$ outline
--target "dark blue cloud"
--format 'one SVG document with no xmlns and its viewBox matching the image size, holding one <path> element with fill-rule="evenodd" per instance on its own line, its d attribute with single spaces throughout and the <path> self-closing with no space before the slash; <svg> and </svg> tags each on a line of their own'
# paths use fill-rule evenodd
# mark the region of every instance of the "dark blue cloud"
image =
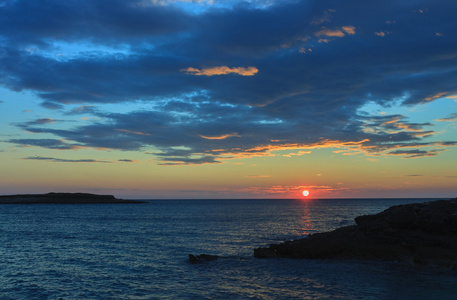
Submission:
<svg viewBox="0 0 457 300">
<path fill-rule="evenodd" d="M 132 163 L 136 161 L 129 159 L 120 159 L 117 161 L 122 162 Z"/>
<path fill-rule="evenodd" d="M 50 149 L 63 150 L 72 150 L 78 147 L 77 146 L 77 145 L 66 143 L 60 140 L 56 139 L 11 139 L 4 142 L 7 142 L 12 143 L 24 146 L 33 146 L 42 147 Z"/>
<path fill-rule="evenodd" d="M 174 102 L 164 104 L 160 111 L 139 111 L 123 114 L 97 113 L 96 116 L 105 121 L 66 130 L 40 127 L 29 122 L 19 125 L 24 129 L 33 133 L 44 133 L 53 134 L 68 142 L 57 140 L 9 140 L 9 142 L 24 145 L 45 147 L 50 149 L 95 148 L 106 148 L 130 151 L 141 151 L 153 153 L 163 164 L 187 164 L 218 163 L 226 159 L 268 154 L 269 151 L 287 148 L 308 148 L 332 146 L 339 147 L 352 147 L 366 152 L 371 155 L 402 155 L 408 157 L 429 156 L 438 154 L 437 148 L 457 146 L 457 142 L 424 142 L 423 138 L 432 136 L 435 132 L 428 129 L 430 123 L 410 123 L 405 116 L 396 115 L 377 117 L 347 116 L 345 111 L 330 111 L 325 114 L 314 116 L 306 113 L 289 119 L 283 118 L 278 114 L 273 118 L 269 111 L 262 108 L 252 108 L 245 106 L 224 106 L 219 103 L 209 102 L 204 104 L 187 102 L 181 104 Z M 414 148 L 422 148 L 413 155 Z"/>
<path fill-rule="evenodd" d="M 442 14 L 433 13 L 431 8 L 423 13 L 414 12 L 420 4 L 399 7 L 395 2 L 383 4 L 383 9 L 363 2 L 353 1 L 358 14 L 340 3 L 328 1 L 309 1 L 263 9 L 246 8 L 211 11 L 203 15 L 184 17 L 191 26 L 181 26 L 182 37 L 166 34 L 156 35 L 132 29 L 126 34 L 112 28 L 127 26 L 123 17 L 125 11 L 141 20 L 148 16 L 152 20 L 165 8 L 170 15 L 166 19 L 181 22 L 184 13 L 164 7 L 121 6 L 123 2 L 111 4 L 106 11 L 101 8 L 105 3 L 94 1 L 83 5 L 94 14 L 88 16 L 74 3 L 58 4 L 56 9 L 66 12 L 72 7 L 77 13 L 66 21 L 66 26 L 46 25 L 44 32 L 22 25 L 16 30 L 36 36 L 40 41 L 47 41 L 50 47 L 63 36 L 70 42 L 79 43 L 88 39 L 97 43 L 109 45 L 109 37 L 114 36 L 132 48 L 132 56 L 86 56 L 68 61 L 61 61 L 13 50 L 6 56 L 13 59 L 4 62 L 5 73 L 14 74 L 5 84 L 14 89 L 31 89 L 37 91 L 43 99 L 57 103 L 79 102 L 115 102 L 136 99 L 153 99 L 159 97 L 181 96 L 192 91 L 207 90 L 213 98 L 223 101 L 260 105 L 276 102 L 290 95 L 302 95 L 303 99 L 324 99 L 338 95 L 342 101 L 365 101 L 369 94 L 374 101 L 386 102 L 407 93 L 409 103 L 417 103 L 442 90 L 454 92 L 453 80 L 455 71 L 449 63 L 455 48 L 449 23 L 453 23 L 453 16 L 441 5 L 434 5 Z M 255 65 L 260 71 L 257 76 L 247 78 L 228 76 L 214 78 L 190 76 L 178 71 L 183 68 L 207 65 Z M 32 20 L 53 20 L 51 5 L 33 11 L 21 2 L 16 2 L 15 18 L 9 17 L 11 23 L 32 15 Z M 356 34 L 343 37 L 314 36 L 324 27 L 330 31 L 341 30 L 345 26 L 354 26 Z M 330 21 L 319 24 L 313 23 L 314 18 L 330 10 L 334 11 Z M 94 27 L 86 31 L 71 27 L 81 22 Z M 162 26 L 173 27 L 166 22 L 144 26 L 151 29 Z M 56 26 L 60 32 L 55 38 L 47 32 Z M 313 49 L 309 55 L 298 52 L 300 48 Z M 384 37 L 378 37 L 375 32 L 392 32 Z M 5 33 L 6 38 L 17 36 L 12 32 Z M 16 28 L 13 24 L 6 24 L 1 28 Z M 328 43 L 318 43 L 321 38 L 329 39 Z M 98 35 L 97 30 L 107 31 L 104 35 Z M 386 25 L 387 20 L 395 23 Z M 434 4 L 425 2 L 427 7 Z M 426 23 L 431 28 L 425 30 Z M 439 31 L 443 37 L 436 36 Z M 421 76 L 412 76 L 420 72 Z"/>
<path fill-rule="evenodd" d="M 457 46 L 455 13 L 457 2 L 448 0 L 438 1 L 422 0 L 410 2 L 389 0 L 385 1 L 277 1 L 275 5 L 262 7 L 240 3 L 228 8 L 215 7 L 196 13 L 180 10 L 179 6 L 145 5 L 143 1 L 48 1 L 38 3 L 34 1 L 10 1 L 0 8 L 0 35 L 3 41 L 0 51 L 0 85 L 16 91 L 31 90 L 43 100 L 43 106 L 63 111 L 67 114 L 89 113 L 100 118 L 96 123 L 68 129 L 44 128 L 34 121 L 22 124 L 22 128 L 35 133 L 50 133 L 83 147 L 152 151 L 165 163 L 213 163 L 225 158 L 264 153 L 274 148 L 289 147 L 309 147 L 331 143 L 354 143 L 372 153 L 388 153 L 410 157 L 431 154 L 397 149 L 420 144 L 424 138 L 435 135 L 431 123 L 411 123 L 403 116 L 395 115 L 375 118 L 360 115 L 359 109 L 371 101 L 386 107 L 395 104 L 414 105 L 457 93 Z M 103 112 L 94 105 L 102 103 L 123 103 L 127 106 L 132 100 L 145 103 L 146 110 L 122 113 Z M 221 68 L 256 68 L 254 73 L 231 72 L 224 75 L 200 74 L 185 72 L 190 68 L 201 70 L 214 70 Z M 81 104 L 80 109 L 66 110 L 67 104 Z M 28 144 L 17 139 L 17 144 Z"/>
<path fill-rule="evenodd" d="M 38 125 L 47 124 L 51 124 L 56 122 L 57 121 L 51 118 L 40 118 L 33 121 L 27 122 L 28 125 Z"/>
<path fill-rule="evenodd" d="M 188 30 L 195 20 L 191 19 L 187 13 L 165 6 L 148 6 L 142 5 L 143 1 L 137 0 L 128 1 L 116 0 L 77 0 L 61 1 L 47 0 L 38 2 L 31 0 L 21 0 L 17 1 L 9 1 L 0 8 L 0 34 L 6 38 L 13 46 L 29 46 L 33 45 L 51 47 L 53 42 L 58 41 L 72 42 L 74 41 L 102 43 L 116 43 L 128 41 L 140 42 L 145 38 L 152 36 L 158 36 L 174 34 Z"/>
<path fill-rule="evenodd" d="M 30 160 L 37 160 L 54 162 L 81 163 L 113 163 L 110 161 L 99 160 L 91 159 L 63 159 L 51 157 L 45 157 L 36 156 L 32 157 L 27 157 L 23 159 Z"/>
<path fill-rule="evenodd" d="M 439 149 L 427 151 L 425 150 L 420 150 L 414 149 L 416 150 L 398 150 L 392 151 L 388 154 L 393 155 L 398 155 L 405 156 L 406 154 L 406 158 L 414 158 L 428 156 L 436 156 L 439 152 L 446 151 L 443 149 Z"/>
</svg>

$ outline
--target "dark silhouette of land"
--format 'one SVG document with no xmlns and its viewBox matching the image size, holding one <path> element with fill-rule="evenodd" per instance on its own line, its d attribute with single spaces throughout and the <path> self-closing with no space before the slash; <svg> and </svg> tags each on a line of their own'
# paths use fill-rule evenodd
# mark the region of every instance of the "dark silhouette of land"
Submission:
<svg viewBox="0 0 457 300">
<path fill-rule="evenodd" d="M 276 257 L 281 258 L 325 259 L 331 258 L 342 259 L 363 259 L 397 261 L 405 262 L 414 265 L 433 265 L 452 270 L 457 270 L 457 198 L 452 200 L 444 200 L 393 206 L 378 214 L 361 216 L 355 218 L 356 225 L 343 227 L 330 232 L 319 233 L 313 234 L 303 239 L 276 244 L 272 244 L 268 247 L 254 249 L 254 256 L 260 258 Z"/>
<path fill-rule="evenodd" d="M 86 193 L 55 193 L 51 192 L 46 194 L 26 194 L 10 195 L 0 196 L 0 204 L 111 204 L 134 203 L 147 203 L 142 201 L 119 199 L 116 198 L 112 195 L 101 195 Z"/>
</svg>

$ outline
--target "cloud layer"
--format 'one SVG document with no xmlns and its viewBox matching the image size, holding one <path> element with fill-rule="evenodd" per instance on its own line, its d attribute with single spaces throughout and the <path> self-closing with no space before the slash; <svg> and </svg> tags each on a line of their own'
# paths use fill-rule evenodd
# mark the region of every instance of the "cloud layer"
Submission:
<svg viewBox="0 0 457 300">
<path fill-rule="evenodd" d="M 391 105 L 416 105 L 457 94 L 457 47 L 455 14 L 457 3 L 450 0 L 405 2 L 390 0 L 380 3 L 371 1 L 279 1 L 263 6 L 261 1 L 235 3 L 232 7 L 208 6 L 203 10 L 182 10 L 179 5 L 142 1 L 54 1 L 33 1 L 4 1 L 0 9 L 0 85 L 15 91 L 30 90 L 41 98 L 43 106 L 71 115 L 86 114 L 97 117 L 98 121 L 63 130 L 58 120 L 42 118 L 19 124 L 27 132 L 53 134 L 57 139 L 10 139 L 11 143 L 55 149 L 95 148 L 152 152 L 164 164 L 193 164 L 222 162 L 226 159 L 268 154 L 273 150 L 340 147 L 369 155 L 398 155 L 408 158 L 436 155 L 456 142 L 433 140 L 435 132 L 431 123 L 412 123 L 403 115 L 371 116 L 359 112 L 366 103 L 375 103 L 387 107 Z M 122 113 L 97 110 L 97 105 L 111 103 L 130 105 L 133 101 L 144 104 L 144 109 Z M 76 104 L 81 105 L 80 109 L 71 108 Z M 452 115 L 446 121 L 456 118 Z"/>
</svg>

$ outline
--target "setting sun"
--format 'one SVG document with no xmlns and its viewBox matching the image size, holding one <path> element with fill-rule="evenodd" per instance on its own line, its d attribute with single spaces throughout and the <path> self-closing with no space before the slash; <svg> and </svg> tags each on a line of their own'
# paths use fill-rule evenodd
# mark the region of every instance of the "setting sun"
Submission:
<svg viewBox="0 0 457 300">
<path fill-rule="evenodd" d="M 309 196 L 310 192 L 308 190 L 304 190 L 302 193 L 304 197 L 305 195 L 305 197 Z"/>
</svg>

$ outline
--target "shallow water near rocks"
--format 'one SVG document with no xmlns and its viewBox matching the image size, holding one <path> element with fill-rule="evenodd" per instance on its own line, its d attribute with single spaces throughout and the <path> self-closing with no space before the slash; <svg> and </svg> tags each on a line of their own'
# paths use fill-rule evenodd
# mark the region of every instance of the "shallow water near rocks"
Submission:
<svg viewBox="0 0 457 300">
<path fill-rule="evenodd" d="M 392 205 L 426 201 L 403 199 L 334 199 L 324 200 L 152 200 L 145 204 L 76 205 L 47 204 L 39 205 L 0 205 L 0 299 L 323 299 L 454 299 L 457 294 L 457 274 L 393 263 L 357 261 L 269 259 L 257 259 L 253 257 L 253 248 L 292 239 L 302 238 L 311 233 L 331 230 L 341 226 L 352 225 L 356 216 L 380 212 Z M 218 260 L 196 265 L 187 262 L 189 253 L 196 254 L 204 253 L 223 256 Z"/>
</svg>

